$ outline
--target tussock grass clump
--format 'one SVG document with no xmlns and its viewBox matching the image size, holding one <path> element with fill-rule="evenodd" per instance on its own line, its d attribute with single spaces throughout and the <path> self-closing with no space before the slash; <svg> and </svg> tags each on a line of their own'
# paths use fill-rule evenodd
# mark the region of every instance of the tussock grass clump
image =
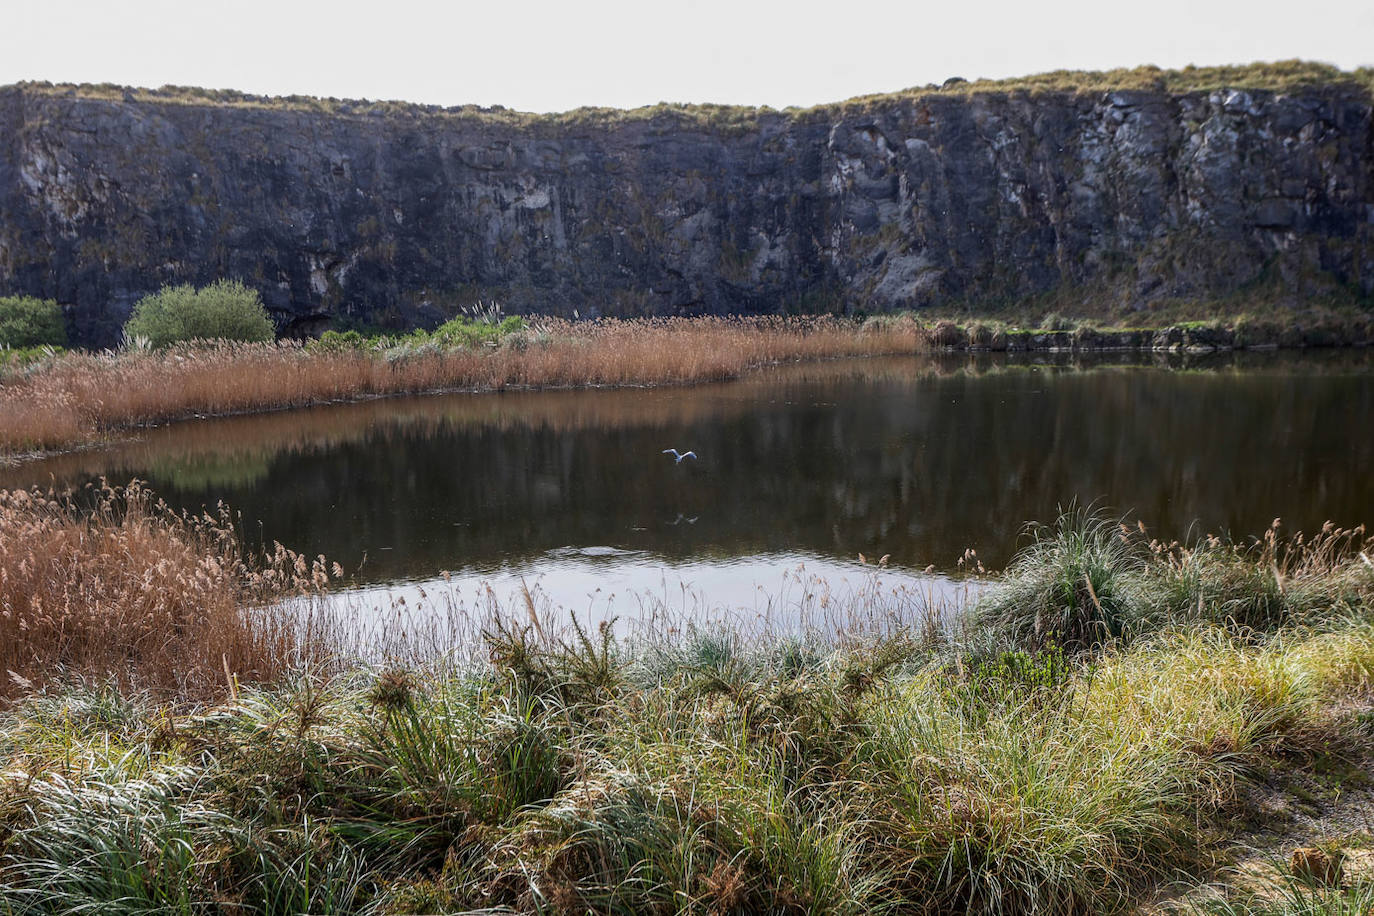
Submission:
<svg viewBox="0 0 1374 916">
<path fill-rule="evenodd" d="M 1150 594 L 1159 613 L 1171 619 L 1198 618 L 1265 631 L 1308 620 L 1333 608 L 1361 606 L 1369 599 L 1374 581 L 1374 565 L 1370 564 L 1371 542 L 1363 526 L 1343 530 L 1329 523 L 1311 537 L 1299 532 L 1285 539 L 1277 519 L 1263 535 L 1247 545 L 1208 535 L 1192 545 L 1150 543 Z"/>
<path fill-rule="evenodd" d="M 72 495 L 55 496 L 36 489 L 0 491 L 0 669 L 8 672 L 2 692 L 13 692 L 65 673 L 115 677 L 142 685 L 193 690 L 224 683 L 226 669 L 248 679 L 272 678 L 298 662 L 304 650 L 298 624 L 268 603 L 281 594 L 326 586 L 331 575 L 321 558 L 311 562 L 280 547 L 275 555 L 258 562 L 244 556 L 227 509 L 199 516 L 177 515 L 136 481 L 125 488 L 91 487 Z"/>
<path fill-rule="evenodd" d="M 1123 536 L 1115 522 L 1095 512 L 1074 508 L 1062 513 L 1054 526 L 1031 525 L 1027 529 L 1030 540 L 977 607 L 979 625 L 995 637 L 1036 651 L 1053 643 L 1075 652 L 1123 638 L 1140 622 L 1142 603 L 1139 591 L 1143 560 L 1128 536 Z"/>
<path fill-rule="evenodd" d="M 1015 648 L 1038 651 L 1053 643 L 1073 653 L 1128 640 L 1172 624 L 1208 623 L 1262 633 L 1313 621 L 1334 610 L 1367 608 L 1374 593 L 1374 545 L 1362 526 L 1345 530 L 1328 523 L 1315 535 L 1282 536 L 1278 519 L 1261 537 L 1247 543 L 1207 535 L 1190 544 L 1160 542 L 1150 539 L 1142 523 L 1134 528 L 1097 512 L 1071 508 L 1052 526 L 1028 525 L 1029 540 L 1004 573 L 994 580 L 973 608 L 973 630 L 986 652 Z"/>
</svg>

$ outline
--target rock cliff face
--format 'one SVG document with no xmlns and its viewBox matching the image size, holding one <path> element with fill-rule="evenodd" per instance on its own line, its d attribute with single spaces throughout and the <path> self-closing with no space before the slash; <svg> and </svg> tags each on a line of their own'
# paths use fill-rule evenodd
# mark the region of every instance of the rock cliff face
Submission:
<svg viewBox="0 0 1374 916">
<path fill-rule="evenodd" d="M 136 299 L 164 284 L 234 277 L 258 288 L 283 331 L 309 334 L 333 323 L 429 324 L 478 299 L 500 301 L 509 312 L 621 315 L 892 309 L 1009 298 L 1068 288 L 1144 309 L 1167 298 L 1220 296 L 1271 280 L 1297 296 L 1320 287 L 1374 293 L 1374 121 L 1368 89 L 1349 83 L 1291 91 L 926 92 L 797 112 L 688 109 L 534 117 L 496 111 L 193 96 L 25 85 L 0 88 L 0 292 L 53 297 L 67 307 L 78 342 L 110 345 Z"/>
</svg>

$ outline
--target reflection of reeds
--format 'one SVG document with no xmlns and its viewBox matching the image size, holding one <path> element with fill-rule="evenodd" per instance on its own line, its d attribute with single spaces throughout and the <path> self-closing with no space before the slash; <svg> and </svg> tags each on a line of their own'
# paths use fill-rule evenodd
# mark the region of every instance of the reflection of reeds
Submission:
<svg viewBox="0 0 1374 916">
<path fill-rule="evenodd" d="M 173 424 L 140 432 L 137 438 L 104 448 L 60 453 L 7 467 L 0 461 L 0 486 L 22 486 L 52 477 L 60 483 L 132 469 L 149 469 L 182 485 L 250 478 L 279 454 L 327 451 L 380 433 L 430 434 L 440 430 L 478 428 L 495 430 L 546 429 L 562 434 L 590 430 L 675 426 L 745 414 L 756 409 L 757 385 L 775 395 L 779 386 L 807 386 L 854 378 L 877 382 L 888 380 L 908 381 L 928 375 L 962 370 L 965 359 L 891 357 L 854 361 L 832 360 L 791 364 L 729 383 L 729 388 L 706 386 L 693 392 L 704 397 L 682 397 L 672 392 L 625 388 L 602 389 L 593 398 L 572 390 L 507 390 L 499 399 L 464 396 L 409 396 L 320 405 L 303 411 L 274 411 L 253 415 L 222 417 L 209 422 Z"/>
<path fill-rule="evenodd" d="M 225 417 L 206 422 L 175 424 L 141 432 L 136 438 L 99 449 L 58 453 L 7 466 L 0 460 L 0 487 L 24 486 L 52 478 L 60 484 L 131 471 L 165 479 L 179 486 L 254 480 L 278 454 L 323 452 L 376 435 L 432 434 L 446 430 L 477 428 L 499 431 L 546 429 L 562 434 L 582 431 L 678 425 L 745 414 L 755 408 L 752 385 L 809 384 L 860 374 L 863 379 L 912 378 L 919 372 L 937 372 L 934 366 L 914 368 L 909 361 L 863 360 L 860 365 L 838 361 L 806 363 L 729 384 L 736 387 L 701 392 L 708 396 L 684 398 L 666 391 L 605 388 L 592 397 L 570 390 L 510 391 L 497 399 L 462 395 L 405 397 L 318 406 L 308 410 Z"/>
<path fill-rule="evenodd" d="M 508 339 L 502 347 L 473 349 L 424 347 L 384 351 L 318 352 L 292 345 L 229 345 L 176 349 L 165 353 L 71 354 L 28 373 L 9 377 L 0 384 L 0 452 L 68 447 L 112 431 L 201 414 L 247 412 L 364 397 L 455 389 L 500 390 L 514 387 L 627 386 L 689 383 L 723 379 L 779 362 L 830 357 L 914 352 L 923 345 L 924 331 L 912 320 L 865 332 L 852 323 L 833 319 L 663 320 L 552 323 L 531 338 Z"/>
</svg>

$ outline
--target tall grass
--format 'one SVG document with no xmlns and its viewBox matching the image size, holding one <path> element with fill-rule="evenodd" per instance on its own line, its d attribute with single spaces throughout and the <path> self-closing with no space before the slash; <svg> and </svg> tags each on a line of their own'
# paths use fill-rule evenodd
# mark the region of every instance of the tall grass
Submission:
<svg viewBox="0 0 1374 916">
<path fill-rule="evenodd" d="M 627 386 L 688 383 L 730 378 L 774 363 L 829 357 L 910 353 L 924 346 L 924 330 L 912 319 L 863 332 L 856 324 L 839 320 L 658 319 L 637 321 L 543 322 L 538 329 L 505 335 L 500 346 L 472 348 L 431 343 L 378 350 L 313 350 L 287 343 L 182 347 L 159 353 L 70 354 L 25 371 L 0 378 L 0 452 L 66 448 L 118 430 L 198 415 L 255 411 L 366 397 L 458 389 L 499 390 L 512 387 Z"/>
<path fill-rule="evenodd" d="M 1029 543 L 1021 549 L 995 589 L 980 602 L 977 610 L 982 627 L 1015 643 L 1038 651 L 1053 642 L 1075 651 L 1119 639 L 1127 634 L 1140 601 L 1136 592 L 1144 562 L 1127 537 L 1120 534 L 1114 521 L 1088 510 L 1072 508 L 1062 514 L 1054 526 L 1029 525 Z"/>
<path fill-rule="evenodd" d="M 1343 887 L 1323 887 L 1285 874 L 1267 882 L 1261 887 L 1229 892 L 1179 910 L 1199 916 L 1364 916 L 1374 910 L 1374 883 L 1367 878 L 1361 878 Z"/>
<path fill-rule="evenodd" d="M 331 577 L 321 558 L 312 562 L 279 547 L 273 557 L 245 558 L 227 508 L 202 516 L 177 515 L 137 482 L 123 488 L 91 487 L 72 495 L 55 496 L 36 489 L 0 491 L 0 669 L 7 673 L 0 694 L 22 689 L 61 673 L 117 677 L 131 683 L 195 692 L 233 675 L 254 680 L 274 677 L 312 651 L 312 639 L 302 634 L 299 623 L 272 604 L 281 594 L 324 588 Z"/>
<path fill-rule="evenodd" d="M 459 669 L 396 669 L 288 679 L 207 711 L 155 712 L 147 696 L 118 701 L 87 688 L 24 699 L 0 718 L 7 777 L 0 785 L 0 909 L 8 911 L 199 912 L 229 903 L 252 912 L 538 912 L 1055 913 L 1124 911 L 1150 885 L 1210 860 L 1242 785 L 1269 759 L 1299 762 L 1329 744 L 1356 747 L 1359 725 L 1334 710 L 1368 684 L 1374 627 L 1346 618 L 1319 632 L 1287 631 L 1261 643 L 1215 626 L 1175 632 L 1059 668 L 1049 681 L 1016 673 L 988 683 L 941 652 L 898 638 L 846 647 L 738 644 L 706 633 L 655 644 L 620 644 L 608 635 L 563 638 L 510 624 L 487 633 L 490 662 Z M 64 755 L 90 758 L 85 767 L 63 766 Z M 70 709 L 79 727 L 66 727 L 57 707 Z"/>
<path fill-rule="evenodd" d="M 1051 526 L 1033 524 L 1027 527 L 1028 540 L 1002 575 L 983 593 L 972 611 L 975 630 L 987 648 L 1040 650 L 1053 644 L 1075 652 L 1123 642 L 1169 625 L 1207 623 L 1260 632 L 1312 622 L 1325 614 L 1367 608 L 1374 591 L 1374 543 L 1362 526 L 1344 530 L 1328 523 L 1314 535 L 1281 536 L 1278 519 L 1262 536 L 1245 543 L 1208 535 L 1189 543 L 1164 543 L 1151 539 L 1142 523 L 1134 527 L 1095 511 L 1071 507 Z"/>
<path fill-rule="evenodd" d="M 1211 864 L 1244 795 L 1270 766 L 1301 767 L 1335 752 L 1359 758 L 1371 749 L 1358 711 L 1374 680 L 1374 573 L 1363 532 L 1329 529 L 1314 537 L 1166 546 L 1086 512 L 1039 530 L 966 628 L 768 637 L 708 626 L 618 639 L 614 627 L 554 629 L 534 611 L 488 619 L 477 654 L 368 668 L 339 666 L 282 612 L 261 611 L 284 592 L 325 587 L 329 572 L 284 550 L 262 560 L 241 556 L 225 516 L 175 517 L 137 486 L 64 498 L 23 490 L 0 497 L 0 600 L 4 604 L 3 661 L 31 683 L 0 713 L 0 912 L 198 913 L 202 912 L 913 913 L 1073 913 L 1126 911 L 1148 887 Z M 1242 591 L 1273 576 L 1281 607 L 1240 614 Z M 1314 891 L 1293 905 L 1364 899 Z M 223 675 L 226 662 L 236 676 L 198 706 Z"/>
</svg>

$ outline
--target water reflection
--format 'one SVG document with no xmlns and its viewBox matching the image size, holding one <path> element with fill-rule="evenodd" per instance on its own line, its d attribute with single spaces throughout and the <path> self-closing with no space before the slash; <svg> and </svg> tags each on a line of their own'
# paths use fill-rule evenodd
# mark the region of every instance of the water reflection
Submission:
<svg viewBox="0 0 1374 916">
<path fill-rule="evenodd" d="M 319 601 L 301 602 L 302 610 L 333 622 L 344 635 L 340 648 L 373 661 L 481 651 L 480 633 L 500 620 L 537 621 L 540 632 L 569 634 L 572 622 L 588 634 L 605 625 L 621 636 L 668 636 L 686 629 L 726 625 L 741 637 L 839 636 L 946 626 L 977 591 L 982 583 L 797 554 L 760 556 L 726 561 L 695 561 L 669 566 L 647 554 L 596 549 L 574 550 L 553 551 L 529 566 L 513 566 L 486 573 L 448 574 L 428 580 L 364 587 Z"/>
<path fill-rule="evenodd" d="M 531 392 L 398 399 L 172 425 L 119 445 L 0 470 L 0 485 L 79 484 L 94 477 L 144 477 L 172 504 L 194 507 L 224 499 L 241 512 L 247 536 L 337 558 L 365 584 L 431 577 L 443 569 L 479 574 L 562 562 L 549 551 L 626 550 L 625 569 L 645 556 L 670 566 L 795 553 L 843 562 L 889 554 L 894 567 L 949 569 L 968 546 L 993 568 L 1006 563 L 1025 519 L 1048 519 L 1071 500 L 1127 509 L 1165 537 L 1183 536 L 1194 522 L 1206 529 L 1258 534 L 1278 515 L 1293 527 L 1315 528 L 1327 519 L 1350 525 L 1374 518 L 1374 440 L 1364 428 L 1374 408 L 1374 375 L 1367 350 L 1321 354 L 1226 354 L 1206 359 L 968 355 L 824 363 L 793 367 L 731 383 L 680 389 Z M 661 449 L 694 448 L 700 459 L 677 464 Z"/>
</svg>

